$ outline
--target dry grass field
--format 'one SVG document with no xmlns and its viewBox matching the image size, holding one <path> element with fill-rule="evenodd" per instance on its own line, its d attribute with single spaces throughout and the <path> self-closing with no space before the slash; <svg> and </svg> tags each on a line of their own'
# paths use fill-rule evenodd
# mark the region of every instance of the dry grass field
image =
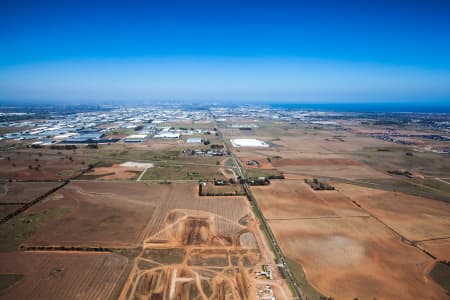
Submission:
<svg viewBox="0 0 450 300">
<path fill-rule="evenodd" d="M 80 174 L 83 170 L 87 168 L 88 162 L 86 159 L 75 155 L 71 152 L 66 151 L 60 154 L 55 153 L 53 154 L 47 153 L 38 149 L 26 149 L 26 150 L 7 153 L 2 153 L 2 156 L 8 159 L 0 159 L 0 179 L 13 179 L 21 181 L 29 181 L 58 180 L 62 180 L 72 178 Z"/>
<path fill-rule="evenodd" d="M 64 252 L 14 252 L 14 253 L 0 253 L 0 274 L 5 275 L 21 274 L 22 276 L 19 280 L 0 292 L 0 299 L 95 299 L 109 299 L 112 295 L 113 290 L 127 263 L 127 259 L 125 257 L 109 253 L 90 253 Z"/>
<path fill-rule="evenodd" d="M 19 209 L 24 205 L 18 204 L 9 204 L 7 205 L 0 205 L 0 219 L 2 219 L 7 216 Z"/>
<path fill-rule="evenodd" d="M 434 256 L 439 260 L 446 261 L 450 261 L 450 238 L 444 238 L 446 239 L 442 239 L 434 240 L 424 241 L 416 243 L 419 247 L 424 249 L 430 253 Z"/>
<path fill-rule="evenodd" d="M 384 226 L 372 218 L 341 218 L 339 219 L 308 219 L 284 221 L 270 221 L 270 225 L 287 256 L 302 264 L 308 279 L 312 285 L 325 295 L 329 295 L 337 299 L 353 299 L 357 297 L 361 299 L 408 299 L 448 299 L 443 290 L 428 277 L 428 273 L 434 264 L 434 260 L 423 253 L 419 250 L 404 244 Z"/>
<path fill-rule="evenodd" d="M 82 181 L 72 182 L 10 221 L 2 226 L 10 234 L 1 238 L 6 241 L 13 235 L 22 237 L 6 248 L 2 246 L 0 276 L 12 282 L 0 294 L 1 299 L 24 299 L 30 297 L 31 286 L 42 299 L 105 299 L 109 297 L 124 299 L 148 298 L 211 299 L 252 299 L 255 294 L 254 268 L 260 270 L 262 261 L 262 248 L 260 234 L 246 198 L 241 196 L 214 197 L 200 196 L 197 183 L 148 184 L 140 182 Z M 100 250 L 112 251 L 121 255 L 95 252 Z M 77 289 L 83 290 L 78 294 L 74 294 Z M 19 242 L 22 248 L 17 252 Z M 42 271 L 45 275 L 37 278 Z M 13 282 L 18 275 L 18 282 Z"/>
<path fill-rule="evenodd" d="M 338 191 L 345 195 L 385 223 L 403 236 L 412 241 L 418 241 L 439 238 L 450 238 L 450 204 L 442 201 L 437 201 L 420 197 L 399 193 L 366 188 L 347 184 L 335 184 Z"/>
<path fill-rule="evenodd" d="M 260 138 L 273 143 L 276 147 L 266 148 L 251 148 L 235 149 L 235 153 L 243 163 L 246 168 L 255 168 L 251 166 L 246 166 L 246 160 L 256 160 L 261 162 L 260 169 L 270 169 L 274 168 L 286 174 L 296 174 L 314 176 L 321 176 L 348 179 L 348 180 L 369 178 L 382 179 L 391 178 L 384 170 L 379 170 L 368 164 L 364 160 L 358 153 L 367 147 L 378 148 L 392 146 L 386 142 L 365 137 L 342 131 L 315 130 L 310 128 L 291 128 L 284 130 L 282 135 L 277 135 L 275 129 L 270 127 L 265 127 L 254 130 L 254 137 Z M 235 138 L 242 137 L 243 133 L 233 131 L 225 138 Z M 267 163 L 267 157 L 272 161 Z"/>
<path fill-rule="evenodd" d="M 226 179 L 224 175 L 221 170 L 222 169 L 219 165 L 199 164 L 195 164 L 188 162 L 186 164 L 180 163 L 179 164 L 175 163 L 165 164 L 161 163 L 157 164 L 152 168 L 147 169 L 141 178 L 141 180 L 197 180 L 197 181 L 201 179 L 206 180 L 220 179 L 224 180 Z"/>
<path fill-rule="evenodd" d="M 348 216 L 368 216 L 368 214 L 355 205 L 346 197 L 336 191 L 313 191 L 302 179 L 297 180 L 272 180 L 270 186 L 254 186 L 252 189 L 260 207 L 263 211 L 265 216 L 269 221 L 275 219 L 284 220 L 306 218 L 333 217 Z"/>
<path fill-rule="evenodd" d="M 107 180 L 131 180 L 136 179 L 143 170 L 139 168 L 125 167 L 118 164 L 114 164 L 109 167 L 97 167 L 90 171 L 77 178 L 80 179 L 86 179 Z"/>
<path fill-rule="evenodd" d="M 65 217 L 49 223 L 38 230 L 31 238 L 24 242 L 23 246 L 90 246 L 113 247 L 135 247 L 140 241 L 141 235 L 147 223 L 158 204 L 165 199 L 169 192 L 169 188 L 162 185 L 157 185 L 150 187 L 142 183 L 132 182 L 128 183 L 85 181 L 77 181 L 71 183 L 28 211 L 32 213 L 57 207 L 71 210 Z"/>
<path fill-rule="evenodd" d="M 356 297 L 360 299 L 410 299 L 446 299 L 450 296 L 428 276 L 436 261 L 421 250 L 425 249 L 441 260 L 448 256 L 448 243 L 442 240 L 422 242 L 415 244 L 411 241 L 403 240 L 400 235 L 405 235 L 407 239 L 442 237 L 448 232 L 448 215 L 450 204 L 403 194 L 369 189 L 351 185 L 331 182 L 338 189 L 334 191 L 314 191 L 300 178 L 288 180 L 272 180 L 269 186 L 255 186 L 251 188 L 259 204 L 286 256 L 302 266 L 306 275 L 306 279 L 320 294 L 340 299 L 352 299 Z M 308 299 L 316 299 L 317 294 L 311 292 Z"/>
<path fill-rule="evenodd" d="M 0 203 L 5 204 L 9 203 L 16 204 L 23 204 L 28 203 L 32 201 L 37 197 L 43 195 L 50 190 L 62 184 L 59 182 L 4 182 L 0 184 Z"/>
</svg>

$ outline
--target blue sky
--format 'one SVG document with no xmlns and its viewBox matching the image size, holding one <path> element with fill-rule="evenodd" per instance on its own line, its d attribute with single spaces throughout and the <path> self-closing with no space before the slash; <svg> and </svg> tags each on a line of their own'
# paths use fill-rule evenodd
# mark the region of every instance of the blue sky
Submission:
<svg viewBox="0 0 450 300">
<path fill-rule="evenodd" d="M 450 101 L 450 1 L 307 1 L 178 1 L 122 1 L 19 1 L 2 0 L 0 4 L 0 100 L 33 100 L 92 101 L 121 100 L 125 101 L 178 100 L 207 100 L 311 102 L 403 102 Z"/>
</svg>

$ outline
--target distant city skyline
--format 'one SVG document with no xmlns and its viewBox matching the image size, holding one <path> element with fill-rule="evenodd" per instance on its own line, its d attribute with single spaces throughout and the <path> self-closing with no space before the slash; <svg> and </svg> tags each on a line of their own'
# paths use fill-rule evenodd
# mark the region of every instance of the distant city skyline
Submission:
<svg viewBox="0 0 450 300">
<path fill-rule="evenodd" d="M 332 1 L 319 1 L 312 3 L 281 1 L 216 2 L 207 1 L 151 3 L 143 1 L 127 3 L 109 2 L 13 1 L 7 0 L 0 2 L 0 101 L 37 101 L 57 100 L 83 103 L 93 101 L 135 101 L 144 102 L 176 100 L 183 101 L 249 101 L 303 103 L 372 102 L 430 103 L 450 101 L 450 1 L 347 1 L 343 4 Z"/>
</svg>

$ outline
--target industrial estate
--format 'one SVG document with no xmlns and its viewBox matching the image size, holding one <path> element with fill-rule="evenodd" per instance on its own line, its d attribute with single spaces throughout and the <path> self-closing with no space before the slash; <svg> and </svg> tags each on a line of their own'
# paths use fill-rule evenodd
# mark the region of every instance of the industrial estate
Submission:
<svg viewBox="0 0 450 300">
<path fill-rule="evenodd" d="M 417 113 L 366 113 L 332 112 L 263 106 L 167 105 L 136 107 L 107 106 L 62 108 L 1 107 L 0 120 L 0 299 L 318 299 L 450 299 L 450 115 Z"/>
</svg>

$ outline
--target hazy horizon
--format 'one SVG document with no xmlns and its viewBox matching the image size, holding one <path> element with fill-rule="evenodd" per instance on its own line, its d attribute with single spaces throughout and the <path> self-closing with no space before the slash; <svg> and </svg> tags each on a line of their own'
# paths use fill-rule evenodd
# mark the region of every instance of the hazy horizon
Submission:
<svg viewBox="0 0 450 300">
<path fill-rule="evenodd" d="M 0 101 L 31 101 L 39 104 L 46 101 L 87 102 L 121 101 L 125 102 L 184 101 L 223 101 L 302 103 L 446 103 L 450 100 L 450 3 L 445 1 L 419 2 L 383 1 L 375 3 L 357 1 L 337 5 L 331 1 L 320 1 L 316 4 L 281 2 L 229 2 L 225 4 L 197 1 L 188 4 L 176 1 L 167 4 L 139 2 L 124 4 L 98 1 L 74 4 L 51 1 L 1 1 L 0 8 Z"/>
</svg>

